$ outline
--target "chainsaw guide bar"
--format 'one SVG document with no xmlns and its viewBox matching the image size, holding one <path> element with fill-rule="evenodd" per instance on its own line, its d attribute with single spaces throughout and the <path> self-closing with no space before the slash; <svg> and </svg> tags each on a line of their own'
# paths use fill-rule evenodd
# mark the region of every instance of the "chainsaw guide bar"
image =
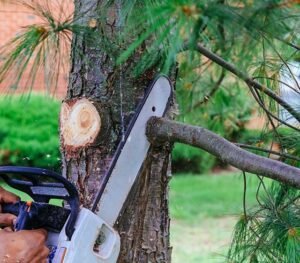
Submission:
<svg viewBox="0 0 300 263">
<path fill-rule="evenodd" d="M 92 210 L 94 212 L 106 222 L 112 226 L 114 225 L 117 219 L 131 189 L 138 175 L 148 151 L 150 144 L 146 135 L 146 128 L 148 120 L 152 117 L 163 117 L 172 97 L 172 86 L 170 80 L 165 76 L 158 76 L 152 83 L 148 89 L 146 94 L 143 100 L 139 106 L 125 134 L 125 139 L 121 141 L 116 151 L 109 168 L 104 177 L 104 182 L 101 186 L 93 205 Z"/>
</svg>

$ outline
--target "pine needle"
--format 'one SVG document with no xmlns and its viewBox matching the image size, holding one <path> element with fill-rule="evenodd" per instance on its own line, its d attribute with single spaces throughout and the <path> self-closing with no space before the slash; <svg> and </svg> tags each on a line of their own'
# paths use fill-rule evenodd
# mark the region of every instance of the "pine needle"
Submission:
<svg viewBox="0 0 300 263">
<path fill-rule="evenodd" d="M 0 83 L 9 89 L 17 89 L 21 87 L 30 91 L 35 85 L 44 86 L 49 92 L 54 93 L 57 88 L 60 76 L 69 70 L 69 65 L 70 47 L 72 38 L 72 34 L 88 30 L 80 26 L 73 22 L 72 6 L 68 6 L 71 2 L 52 1 L 51 4 L 46 1 L 33 0 L 35 1 L 18 1 L 17 3 L 37 17 L 42 22 L 24 27 L 18 35 L 0 48 L 0 56 L 4 58 L 0 65 Z M 42 76 L 44 83 L 36 83 L 37 76 Z M 66 9 L 70 11 L 66 14 Z"/>
</svg>

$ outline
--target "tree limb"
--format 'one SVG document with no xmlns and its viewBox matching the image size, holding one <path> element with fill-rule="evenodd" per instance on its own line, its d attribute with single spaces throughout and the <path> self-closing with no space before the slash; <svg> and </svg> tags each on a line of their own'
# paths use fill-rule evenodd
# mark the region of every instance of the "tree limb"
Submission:
<svg viewBox="0 0 300 263">
<path fill-rule="evenodd" d="M 278 95 L 268 88 L 264 86 L 250 77 L 245 73 L 241 71 L 233 65 L 209 50 L 200 44 L 196 44 L 195 50 L 224 68 L 243 80 L 245 83 L 262 92 L 269 96 L 269 97 L 273 99 L 284 108 L 296 119 L 300 122 L 300 113 L 298 112 L 290 105 L 279 96 Z"/>
<path fill-rule="evenodd" d="M 227 163 L 240 169 L 247 172 L 267 177 L 300 189 L 300 169 L 275 160 L 256 155 L 240 148 L 214 133 L 204 128 L 195 126 L 187 125 L 177 122 L 161 118 L 152 117 L 148 122 L 146 134 L 151 142 L 162 142 L 164 141 L 179 142 L 200 148 L 215 156 L 225 163 Z"/>
</svg>

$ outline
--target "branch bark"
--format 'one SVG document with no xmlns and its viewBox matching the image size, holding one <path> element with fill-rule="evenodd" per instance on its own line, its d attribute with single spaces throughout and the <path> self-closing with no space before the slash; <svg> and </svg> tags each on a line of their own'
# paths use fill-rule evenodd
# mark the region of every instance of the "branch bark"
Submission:
<svg viewBox="0 0 300 263">
<path fill-rule="evenodd" d="M 241 71 L 233 65 L 209 50 L 200 44 L 196 45 L 195 50 L 216 63 L 222 67 L 229 71 L 241 79 L 248 85 L 264 93 L 274 100 L 284 108 L 296 119 L 300 122 L 300 113 L 298 112 L 290 105 L 279 96 L 271 90 L 253 79 L 245 73 Z"/>
<path fill-rule="evenodd" d="M 267 177 L 300 189 L 300 169 L 275 160 L 256 155 L 240 148 L 214 133 L 204 128 L 195 126 L 187 125 L 177 122 L 161 118 L 152 117 L 148 122 L 147 129 L 147 136 L 152 143 L 160 143 L 166 141 L 179 142 L 200 148 L 219 158 L 222 161 L 238 168 L 243 171 Z"/>
</svg>

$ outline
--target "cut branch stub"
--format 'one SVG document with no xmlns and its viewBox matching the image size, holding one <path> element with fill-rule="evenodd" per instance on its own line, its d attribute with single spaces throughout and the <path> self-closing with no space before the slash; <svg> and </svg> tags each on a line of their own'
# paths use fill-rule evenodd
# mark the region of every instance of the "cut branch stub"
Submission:
<svg viewBox="0 0 300 263">
<path fill-rule="evenodd" d="M 60 121 L 61 125 L 61 131 L 62 141 L 65 146 L 75 147 L 74 148 L 87 146 L 96 143 L 99 134 L 101 129 L 101 119 L 99 111 L 97 106 L 92 102 L 85 98 L 74 101 L 75 100 L 65 102 L 62 104 Z"/>
</svg>

